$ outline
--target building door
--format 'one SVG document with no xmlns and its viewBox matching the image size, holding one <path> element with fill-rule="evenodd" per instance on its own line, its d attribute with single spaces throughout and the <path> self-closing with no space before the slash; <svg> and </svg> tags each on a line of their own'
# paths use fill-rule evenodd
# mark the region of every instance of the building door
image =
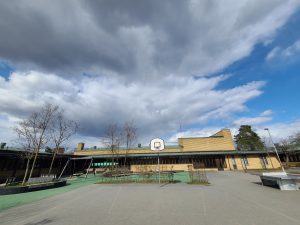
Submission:
<svg viewBox="0 0 300 225">
<path fill-rule="evenodd" d="M 220 158 L 216 158 L 215 161 L 216 165 L 218 169 L 218 171 L 223 171 L 224 169 L 222 160 Z"/>
</svg>

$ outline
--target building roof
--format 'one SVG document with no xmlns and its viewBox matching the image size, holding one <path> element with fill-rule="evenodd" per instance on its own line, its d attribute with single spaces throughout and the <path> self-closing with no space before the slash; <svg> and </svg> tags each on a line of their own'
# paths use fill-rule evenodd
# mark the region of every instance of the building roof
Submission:
<svg viewBox="0 0 300 225">
<path fill-rule="evenodd" d="M 7 147 L 3 149 L 0 149 L 0 155 L 12 155 L 17 157 L 21 156 L 21 154 L 26 152 L 26 150 L 22 148 L 8 147 Z M 52 157 L 53 153 L 43 152 L 39 152 L 39 157 Z M 58 159 L 59 158 L 62 157 L 66 157 L 73 156 L 73 153 L 67 153 L 62 154 L 57 154 Z"/>
<path fill-rule="evenodd" d="M 165 152 L 161 151 L 158 156 L 200 156 L 219 155 L 249 155 L 258 154 L 275 153 L 272 151 L 267 151 L 269 152 L 263 151 L 236 151 L 228 150 L 230 151 L 223 150 L 225 151 L 211 151 L 201 152 L 202 151 L 195 152 Z M 141 153 L 127 154 L 126 158 L 141 157 L 155 157 L 159 154 L 155 152 L 151 153 Z M 117 157 L 121 158 L 126 156 L 123 154 L 114 155 L 112 154 L 101 154 L 97 155 L 92 155 L 88 157 L 97 158 L 108 158 Z M 87 156 L 83 156 L 81 157 L 85 157 Z"/>
<path fill-rule="evenodd" d="M 96 148 L 90 147 L 92 148 L 85 148 L 81 151 L 106 151 L 111 149 L 108 148 Z M 149 146 L 142 146 L 140 147 L 131 147 L 130 150 L 151 150 Z M 167 145 L 166 144 L 165 149 L 178 149 L 181 147 L 178 145 Z M 119 147 L 118 150 L 127 150 L 127 148 L 125 147 Z"/>
</svg>

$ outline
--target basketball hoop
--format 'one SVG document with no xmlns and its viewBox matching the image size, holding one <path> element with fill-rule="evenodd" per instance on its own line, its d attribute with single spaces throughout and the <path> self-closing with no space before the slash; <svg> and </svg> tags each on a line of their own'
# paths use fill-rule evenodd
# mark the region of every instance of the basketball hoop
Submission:
<svg viewBox="0 0 300 225">
<path fill-rule="evenodd" d="M 160 149 L 161 145 L 161 143 L 159 142 L 154 142 L 154 148 L 156 148 L 156 150 Z"/>
<path fill-rule="evenodd" d="M 160 165 L 159 156 L 159 152 L 165 148 L 164 141 L 162 139 L 156 138 L 154 139 L 152 139 L 150 143 L 150 146 L 151 150 L 156 151 L 157 151 L 158 154 L 157 155 L 158 159 L 157 157 L 158 161 L 157 161 L 159 176 L 158 176 L 159 178 L 159 185 L 160 183 Z"/>
<path fill-rule="evenodd" d="M 156 138 L 154 139 L 152 139 L 150 143 L 150 146 L 151 150 L 155 151 L 159 151 L 163 150 L 165 146 L 164 145 L 164 141 L 162 139 Z"/>
</svg>

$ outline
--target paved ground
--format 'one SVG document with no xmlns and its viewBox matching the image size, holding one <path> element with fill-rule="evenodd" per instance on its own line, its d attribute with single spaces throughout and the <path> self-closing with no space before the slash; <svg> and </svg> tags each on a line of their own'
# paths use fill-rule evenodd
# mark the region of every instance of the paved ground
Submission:
<svg viewBox="0 0 300 225">
<path fill-rule="evenodd" d="M 68 185 L 63 187 L 33 192 L 29 192 L 20 194 L 8 195 L 0 195 L 0 212 L 7 209 L 8 208 L 14 207 L 26 204 L 33 202 L 63 193 L 68 192 L 77 188 L 93 184 L 98 181 L 99 181 L 100 177 L 94 177 L 93 175 L 89 175 L 87 179 L 83 178 L 77 179 L 76 178 L 68 180 Z M 1 225 L 1 220 L 0 223 Z"/>
<path fill-rule="evenodd" d="M 7 225 L 21 224 L 26 225 L 40 225 L 44 224 L 55 225 L 87 225 L 91 224 L 112 225 L 154 225 L 158 224 L 165 225 L 197 225 L 201 224 L 214 225 L 233 225 L 237 224 L 246 225 L 266 224 L 279 225 L 300 225 L 300 191 L 286 192 L 256 184 L 259 180 L 256 176 L 235 172 L 222 172 L 209 174 L 211 186 L 188 185 L 183 183 L 160 186 L 153 184 L 100 185 L 90 185 L 29 204 L 9 209 L 0 214 L 0 224 Z"/>
</svg>

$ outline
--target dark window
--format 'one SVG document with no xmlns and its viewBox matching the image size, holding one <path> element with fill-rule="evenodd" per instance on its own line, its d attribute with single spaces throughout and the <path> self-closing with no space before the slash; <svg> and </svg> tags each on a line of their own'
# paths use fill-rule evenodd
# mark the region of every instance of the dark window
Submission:
<svg viewBox="0 0 300 225">
<path fill-rule="evenodd" d="M 244 163 L 244 165 L 248 166 L 249 164 L 248 159 L 246 155 L 244 155 L 243 157 L 242 155 L 242 159 Z"/>
<path fill-rule="evenodd" d="M 266 165 L 270 164 L 268 163 L 268 159 L 264 156 L 262 156 L 263 161 L 265 165 Z"/>
</svg>

